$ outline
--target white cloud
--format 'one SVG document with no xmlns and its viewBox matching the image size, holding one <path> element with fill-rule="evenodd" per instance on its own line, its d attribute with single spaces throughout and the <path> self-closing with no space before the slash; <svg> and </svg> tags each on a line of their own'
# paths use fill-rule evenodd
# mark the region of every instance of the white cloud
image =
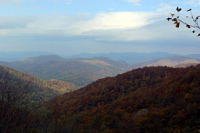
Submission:
<svg viewBox="0 0 200 133">
<path fill-rule="evenodd" d="M 96 36 L 99 40 L 104 40 L 114 41 L 118 40 L 122 41 L 137 40 L 144 39 L 144 37 L 145 36 L 141 35 L 146 33 L 139 30 L 139 29 L 154 22 L 156 20 L 152 18 L 154 18 L 158 15 L 157 14 L 152 12 L 112 12 L 114 13 L 109 13 L 107 14 L 103 13 L 99 14 L 93 19 L 88 22 L 83 28 L 80 28 L 80 29 L 84 35 Z M 148 35 L 148 39 L 150 36 L 151 35 Z M 135 31 L 138 30 L 137 32 Z"/>
<path fill-rule="evenodd" d="M 139 5 L 139 2 L 142 0 L 125 0 L 132 3 L 133 3 L 137 5 Z"/>
<path fill-rule="evenodd" d="M 27 36 L 25 35 L 34 36 L 75 36 L 80 36 L 84 37 L 88 36 L 98 41 L 122 41 L 145 40 L 152 40 L 164 38 L 168 37 L 169 38 L 177 37 L 176 36 L 174 31 L 177 30 L 174 25 L 167 21 L 163 13 L 147 12 L 111 12 L 109 13 L 100 13 L 95 16 L 91 18 L 90 14 L 80 14 L 75 16 L 61 15 L 44 15 L 24 17 L 0 17 L 1 20 L 0 25 L 0 35 L 3 36 Z M 170 32 L 168 26 L 172 27 Z M 191 32 L 187 31 L 182 34 L 189 33 Z M 183 29 L 180 27 L 179 31 Z M 156 21 L 160 21 L 159 23 Z"/>
<path fill-rule="evenodd" d="M 177 8 L 175 6 L 171 6 L 171 5 L 165 3 L 161 3 L 160 6 L 161 7 L 157 9 L 157 12 L 164 13 L 168 13 L 169 14 L 171 12 L 175 12 L 173 11 Z"/>
<path fill-rule="evenodd" d="M 12 3 L 17 4 L 22 2 L 24 0 L 0 0 L 0 5 L 8 4 Z"/>
<path fill-rule="evenodd" d="M 152 22 L 148 19 L 155 15 L 153 12 L 112 12 L 110 13 L 103 13 L 97 14 L 97 16 L 89 21 L 85 24 L 86 28 L 80 28 L 84 31 L 89 30 L 106 30 L 123 29 L 138 28 L 146 25 Z"/>
<path fill-rule="evenodd" d="M 200 0 L 189 0 L 188 3 L 192 6 L 200 6 Z"/>
<path fill-rule="evenodd" d="M 70 4 L 73 0 L 48 0 L 51 1 L 58 3 L 62 2 L 66 4 Z"/>
<path fill-rule="evenodd" d="M 93 48 L 97 45 L 101 48 L 106 45 L 113 44 L 112 46 L 116 46 L 116 44 L 124 44 L 131 44 L 133 49 L 136 47 L 142 47 L 139 42 L 143 42 L 142 45 L 153 46 L 165 49 L 165 46 L 168 46 L 167 42 L 173 42 L 173 44 L 169 44 L 169 46 L 174 45 L 173 40 L 183 41 L 192 38 L 198 38 L 193 34 L 186 28 L 181 27 L 180 29 L 175 28 L 173 24 L 167 21 L 165 17 L 161 18 L 163 13 L 159 14 L 154 12 L 112 12 L 110 13 L 100 13 L 93 17 L 88 14 L 80 14 L 75 16 L 61 15 L 43 15 L 23 17 L 0 17 L 1 20 L 0 25 L 0 37 L 4 39 L 4 43 L 1 44 L 6 44 L 10 41 L 14 42 L 15 40 L 20 39 L 20 40 L 17 44 L 23 43 L 25 46 L 34 45 L 36 48 L 35 44 L 44 45 L 45 50 L 51 43 L 53 47 L 52 51 L 58 47 L 58 45 L 63 45 L 66 49 L 70 46 L 70 48 L 76 44 L 76 49 L 79 45 L 83 46 L 82 50 L 90 43 Z M 155 39 L 158 42 L 156 46 L 154 43 Z M 13 38 L 14 35 L 14 39 L 7 39 L 9 38 Z M 68 41 L 68 38 L 72 40 Z M 68 42 L 68 46 L 65 46 Z M 147 47 L 144 48 L 148 49 Z"/>
<path fill-rule="evenodd" d="M 2 20 L 6 20 L 0 23 L 0 35 L 47 35 L 51 34 L 68 35 L 84 35 L 97 36 L 103 32 L 112 31 L 117 31 L 118 34 L 121 34 L 122 31 L 127 30 L 134 29 L 138 29 L 152 23 L 156 20 L 151 18 L 155 18 L 157 14 L 153 12 L 112 12 L 110 13 L 100 13 L 96 15 L 96 16 L 92 18 L 87 14 L 81 14 L 76 16 L 58 15 L 48 15 L 34 16 L 36 17 L 31 16 L 22 18 L 0 18 Z M 116 38 L 115 35 L 113 34 L 113 38 Z M 9 20 L 10 22 L 8 26 L 8 24 Z M 120 35 L 123 36 L 125 35 Z"/>
<path fill-rule="evenodd" d="M 127 0 L 128 2 L 137 3 L 141 1 L 142 0 Z"/>
</svg>

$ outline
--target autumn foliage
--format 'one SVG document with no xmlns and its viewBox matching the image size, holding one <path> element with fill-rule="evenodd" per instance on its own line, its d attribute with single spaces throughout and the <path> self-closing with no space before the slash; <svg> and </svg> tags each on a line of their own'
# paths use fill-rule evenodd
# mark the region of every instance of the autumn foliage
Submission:
<svg viewBox="0 0 200 133">
<path fill-rule="evenodd" d="M 27 130 L 34 126 L 35 128 L 35 122 L 38 120 L 34 117 L 34 111 L 37 106 L 43 102 L 53 98 L 66 92 L 73 91 L 71 90 L 76 89 L 75 85 L 69 83 L 56 80 L 52 80 L 48 81 L 42 80 L 28 74 L 21 72 L 15 70 L 7 67 L 1 66 L 0 67 L 0 132 L 2 133 L 21 132 L 28 132 L 25 130 Z"/>
<path fill-rule="evenodd" d="M 200 83 L 200 66 L 199 66 L 185 68 L 153 67 L 148 67 L 136 69 L 123 74 L 118 75 L 115 77 L 105 78 L 98 80 L 83 88 L 69 93 L 66 93 L 51 100 L 46 102 L 29 114 L 29 124 L 22 129 L 16 128 L 17 131 L 59 133 L 80 133 L 96 132 L 103 133 L 107 132 L 110 133 L 141 133 L 178 132 L 193 132 L 195 133 L 200 131 Z"/>
<path fill-rule="evenodd" d="M 47 116 L 49 116 L 50 122 L 50 129 L 54 132 L 127 132 L 135 132 L 137 133 L 150 132 L 154 133 L 159 132 L 196 132 L 200 130 L 199 123 L 200 125 L 200 100 L 199 96 L 200 92 L 200 66 L 195 67 L 181 68 L 156 67 L 140 68 L 112 78 L 107 78 L 101 79 L 79 90 L 69 93 L 63 95 L 53 99 L 45 104 L 45 107 L 48 111 Z"/>
</svg>

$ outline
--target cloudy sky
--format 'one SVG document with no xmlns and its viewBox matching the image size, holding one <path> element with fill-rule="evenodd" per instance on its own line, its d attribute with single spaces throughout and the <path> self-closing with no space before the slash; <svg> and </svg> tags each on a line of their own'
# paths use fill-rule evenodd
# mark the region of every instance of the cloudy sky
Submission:
<svg viewBox="0 0 200 133">
<path fill-rule="evenodd" d="M 51 52 L 56 54 L 71 55 L 82 53 L 98 53 L 121 52 L 144 52 L 146 53 L 159 51 L 164 52 L 182 54 L 191 54 L 196 53 L 200 54 L 200 37 L 192 33 L 192 29 L 188 29 L 182 24 L 178 30 L 172 22 L 169 22 L 165 19 L 170 16 L 170 13 L 176 13 L 176 7 L 178 6 L 182 8 L 182 12 L 178 13 L 185 21 L 191 22 L 189 18 L 185 20 L 185 16 L 189 14 L 185 10 L 192 8 L 192 12 L 194 16 L 200 15 L 200 0 L 155 0 L 151 1 L 147 0 L 0 0 L 0 51 L 38 51 Z"/>
</svg>

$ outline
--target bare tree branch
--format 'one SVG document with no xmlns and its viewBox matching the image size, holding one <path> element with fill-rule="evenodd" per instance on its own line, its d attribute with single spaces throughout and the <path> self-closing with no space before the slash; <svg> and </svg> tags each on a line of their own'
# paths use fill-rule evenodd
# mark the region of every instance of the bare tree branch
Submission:
<svg viewBox="0 0 200 133">
<path fill-rule="evenodd" d="M 175 14 L 171 13 L 171 17 L 168 17 L 167 20 L 169 21 L 173 21 L 177 28 L 179 28 L 181 22 L 183 24 L 188 28 L 200 29 L 199 22 L 198 21 L 200 17 L 200 16 L 196 16 L 195 18 L 191 11 L 193 9 L 189 9 L 189 10 L 186 11 L 191 13 L 190 14 L 190 15 L 193 22 L 193 24 L 190 24 L 186 22 L 181 19 L 180 18 L 179 16 L 175 16 Z M 176 10 L 178 12 L 182 11 L 181 10 L 181 8 L 177 7 Z M 193 30 L 192 33 L 195 33 L 195 30 Z M 198 33 L 198 38 L 200 35 L 200 33 Z M 187 15 L 186 18 L 189 18 Z"/>
</svg>

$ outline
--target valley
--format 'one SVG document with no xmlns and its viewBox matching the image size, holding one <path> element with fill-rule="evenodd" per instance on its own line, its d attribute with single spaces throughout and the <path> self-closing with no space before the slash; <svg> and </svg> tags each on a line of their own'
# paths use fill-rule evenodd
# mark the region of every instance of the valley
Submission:
<svg viewBox="0 0 200 133">
<path fill-rule="evenodd" d="M 47 80 L 56 79 L 72 83 L 79 87 L 82 87 L 98 79 L 103 78 L 109 76 L 114 76 L 120 73 L 125 72 L 126 63 L 115 61 L 105 57 L 98 57 L 86 59 L 82 58 L 68 59 L 64 59 L 56 55 L 49 55 L 47 56 L 42 56 L 34 57 L 22 60 L 11 62 L 0 62 L 1 65 L 5 65 L 5 66 L 25 72 L 42 79 Z"/>
<path fill-rule="evenodd" d="M 90 54 L 84 54 L 73 56 L 78 58 L 71 58 L 66 59 L 60 56 L 56 55 L 43 55 L 34 57 L 26 58 L 21 60 L 8 62 L 4 61 L 0 61 L 0 65 L 3 65 L 23 72 L 28 73 L 41 79 L 46 80 L 57 79 L 65 82 L 69 82 L 76 85 L 78 88 L 83 87 L 101 78 L 117 76 L 115 75 L 126 72 L 131 70 L 148 66 L 161 66 L 178 67 L 182 67 L 199 64 L 200 61 L 196 60 L 200 55 L 193 55 L 192 54 L 193 58 L 187 57 L 191 55 L 183 56 L 177 55 L 172 57 L 171 54 L 159 52 L 155 53 L 120 53 L 115 53 L 105 54 L 105 57 L 93 57 L 99 55 L 99 56 L 104 54 L 98 54 L 94 55 Z M 142 63 L 130 64 L 126 62 L 133 62 L 136 61 Z M 90 57 L 92 58 L 83 58 L 84 57 Z M 137 61 L 139 59 L 140 57 L 140 61 Z M 83 56 L 82 59 L 80 56 Z"/>
<path fill-rule="evenodd" d="M 200 62 L 196 59 L 183 56 L 172 56 L 150 60 L 145 62 L 131 65 L 122 60 L 118 61 L 105 57 L 79 58 L 65 59 L 57 55 L 42 55 L 35 57 L 27 58 L 22 60 L 9 62 L 1 61 L 0 71 L 1 75 L 0 80 L 1 90 L 0 94 L 1 98 L 1 116 L 0 114 L 1 121 L 0 130 L 3 132 L 23 131 L 32 132 L 48 132 L 52 133 L 69 132 L 128 132 L 132 131 L 139 132 L 184 132 L 188 130 L 196 132 L 200 130 L 198 126 L 199 122 L 199 100 L 198 96 L 200 93 L 199 88 Z M 10 123 L 18 123 L 15 128 L 9 127 Z M 4 130 L 3 126 L 8 126 L 8 129 Z"/>
</svg>

